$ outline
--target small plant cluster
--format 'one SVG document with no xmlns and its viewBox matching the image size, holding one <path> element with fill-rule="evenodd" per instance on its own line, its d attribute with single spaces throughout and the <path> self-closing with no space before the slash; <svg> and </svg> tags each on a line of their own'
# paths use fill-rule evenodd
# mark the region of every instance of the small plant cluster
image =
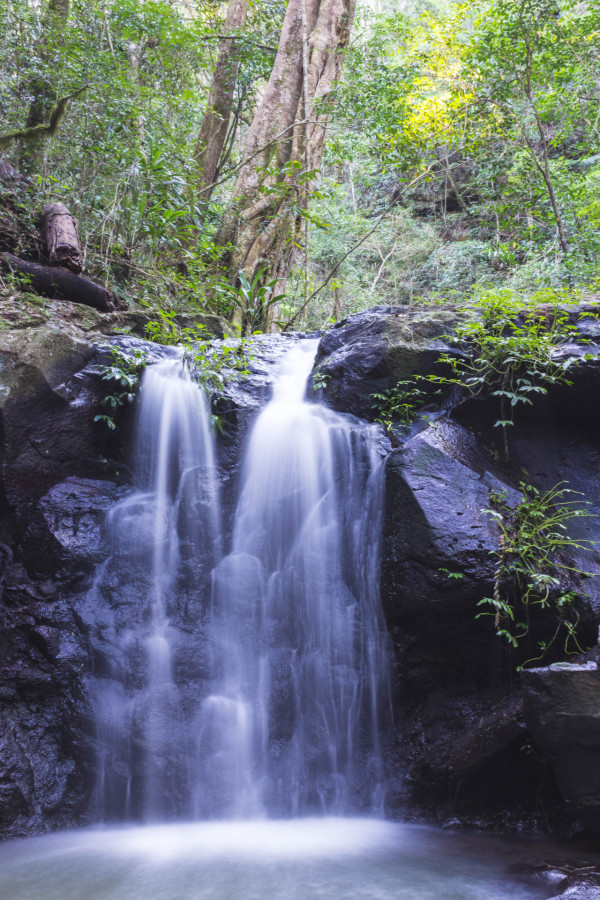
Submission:
<svg viewBox="0 0 600 900">
<path fill-rule="evenodd" d="M 253 358 L 251 343 L 247 338 L 241 337 L 217 341 L 204 324 L 197 324 L 191 327 L 181 327 L 177 321 L 177 314 L 173 311 L 159 310 L 156 318 L 147 325 L 145 333 L 149 340 L 166 345 L 176 345 L 184 348 L 184 360 L 194 379 L 209 395 L 216 396 L 222 394 L 227 380 L 232 381 L 248 375 Z"/>
<path fill-rule="evenodd" d="M 573 340 L 577 333 L 575 326 L 571 323 L 568 309 L 560 307 L 535 307 L 524 310 L 522 300 L 511 291 L 494 289 L 479 294 L 475 304 L 464 307 L 459 311 L 472 316 L 458 327 L 450 341 L 466 352 L 459 354 L 444 353 L 439 360 L 451 369 L 451 376 L 427 376 L 428 380 L 442 384 L 459 386 L 474 397 L 486 395 L 499 398 L 501 416 L 493 425 L 503 429 L 505 455 L 508 459 L 507 428 L 513 425 L 516 406 L 532 405 L 534 395 L 545 395 L 550 387 L 558 384 L 571 385 L 568 374 L 570 368 L 581 362 L 581 357 L 569 356 L 562 360 L 557 359 L 556 350 Z"/>
<path fill-rule="evenodd" d="M 327 386 L 331 378 L 331 374 L 320 369 L 317 369 L 313 374 L 312 378 L 313 390 L 316 392 L 320 390 L 324 390 Z"/>
<path fill-rule="evenodd" d="M 228 339 L 218 343 L 211 339 L 203 339 L 186 345 L 184 360 L 196 382 L 212 397 L 219 396 L 223 393 L 227 382 L 236 381 L 248 375 L 254 358 L 250 341 L 242 337 Z"/>
<path fill-rule="evenodd" d="M 135 391 L 148 361 L 146 354 L 141 350 L 133 350 L 126 353 L 115 347 L 111 348 L 112 362 L 100 370 L 103 381 L 112 382 L 114 386 L 112 392 L 103 398 L 102 404 L 109 411 L 94 416 L 94 421 L 103 421 L 111 431 L 116 428 L 115 416 L 120 407 L 133 401 Z"/>
<path fill-rule="evenodd" d="M 247 335 L 267 329 L 271 309 L 277 306 L 284 298 L 286 294 L 273 294 L 278 278 L 263 284 L 262 280 L 268 270 L 264 267 L 258 270 L 250 282 L 242 270 L 238 271 L 239 287 L 231 296 L 231 302 L 242 318 L 242 334 Z"/>
<path fill-rule="evenodd" d="M 530 630 L 530 612 L 534 607 L 548 612 L 554 620 L 554 631 L 550 639 L 538 641 L 539 653 L 522 663 L 519 669 L 542 658 L 560 635 L 564 636 L 565 653 L 583 653 L 576 634 L 579 617 L 575 604 L 581 595 L 568 584 L 569 576 L 584 576 L 589 575 L 568 562 L 569 551 L 593 549 L 594 542 L 571 537 L 568 532 L 569 525 L 576 518 L 592 516 L 587 503 L 577 498 L 578 494 L 561 483 L 542 493 L 532 485 L 522 482 L 519 486 L 523 496 L 519 504 L 513 507 L 508 502 L 506 494 L 499 492 L 491 494 L 491 507 L 482 511 L 492 517 L 500 529 L 500 547 L 495 553 L 497 561 L 493 596 L 484 598 L 478 604 L 482 609 L 477 617 L 493 615 L 497 636 L 506 639 L 512 648 L 517 649 Z"/>
<path fill-rule="evenodd" d="M 423 380 L 419 375 L 412 378 L 399 381 L 395 386 L 381 393 L 374 393 L 372 396 L 375 401 L 373 408 L 378 412 L 375 421 L 381 423 L 389 432 L 394 424 L 399 422 L 406 426 L 410 425 L 419 409 L 423 406 L 430 396 L 427 392 L 418 387 L 418 381 Z"/>
<path fill-rule="evenodd" d="M 505 455 L 508 459 L 507 429 L 513 425 L 515 411 L 518 406 L 532 405 L 534 395 L 543 395 L 554 385 L 570 385 L 569 370 L 589 357 L 568 355 L 560 360 L 556 352 L 575 338 L 581 343 L 567 306 L 534 306 L 523 310 L 523 299 L 507 289 L 489 289 L 478 293 L 457 312 L 469 317 L 455 328 L 455 333 L 446 339 L 460 352 L 440 354 L 439 362 L 450 374 L 417 375 L 407 380 L 400 381 L 387 391 L 373 395 L 379 420 L 390 430 L 395 421 L 408 425 L 430 395 L 420 384 L 456 387 L 471 397 L 493 396 L 499 399 L 500 417 L 493 425 L 503 430 Z"/>
</svg>

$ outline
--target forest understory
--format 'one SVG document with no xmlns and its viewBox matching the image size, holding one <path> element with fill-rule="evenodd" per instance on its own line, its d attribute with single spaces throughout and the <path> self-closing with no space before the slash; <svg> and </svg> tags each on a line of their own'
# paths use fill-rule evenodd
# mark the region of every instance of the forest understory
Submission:
<svg viewBox="0 0 600 900">
<path fill-rule="evenodd" d="M 245 334 L 274 329 L 323 329 L 350 314 L 379 304 L 475 304 L 492 296 L 522 305 L 582 300 L 596 290 L 600 244 L 600 12 L 595 4 L 541 0 L 489 0 L 467 5 L 436 1 L 354 6 L 353 0 L 188 2 L 48 0 L 47 4 L 10 0 L 0 8 L 0 249 L 4 297 L 22 288 L 75 300 L 77 291 L 31 270 L 30 263 L 65 267 L 65 257 L 54 256 L 43 227 L 49 208 L 61 203 L 72 218 L 75 250 L 66 266 L 104 288 L 91 305 L 148 310 L 153 323 L 147 333 L 166 343 L 181 338 L 174 317 L 183 314 L 221 314 Z"/>
</svg>

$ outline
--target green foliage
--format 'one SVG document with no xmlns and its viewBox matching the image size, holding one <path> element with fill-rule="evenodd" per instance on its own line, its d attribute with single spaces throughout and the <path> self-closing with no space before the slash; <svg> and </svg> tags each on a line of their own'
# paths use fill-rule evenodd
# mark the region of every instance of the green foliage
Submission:
<svg viewBox="0 0 600 900">
<path fill-rule="evenodd" d="M 53 101 L 87 85 L 84 94 L 69 104 L 56 135 L 43 145 L 39 165 L 34 169 L 30 208 L 50 201 L 63 200 L 78 218 L 87 269 L 91 275 L 104 280 L 131 304 L 140 299 L 178 310 L 229 313 L 232 305 L 214 263 L 219 251 L 213 240 L 221 215 L 231 196 L 225 174 L 237 164 L 238 143 L 232 140 L 242 116 L 251 114 L 274 56 L 272 47 L 285 9 L 281 0 L 259 0 L 251 5 L 239 46 L 242 67 L 235 88 L 235 124 L 221 164 L 220 178 L 226 178 L 209 207 L 197 205 L 194 196 L 195 165 L 192 151 L 206 105 L 208 89 L 224 29 L 226 5 L 200 1 L 192 5 L 150 0 L 71 0 L 68 27 L 44 40 L 44 13 L 47 3 L 33 4 L 28 0 L 13 0 L 0 6 L 0 116 L 3 132 L 22 128 L 40 83 Z M 19 166 L 19 147 L 12 145 L 12 161 Z"/>
<path fill-rule="evenodd" d="M 267 326 L 270 309 L 280 303 L 284 298 L 284 294 L 274 295 L 273 291 L 277 283 L 277 278 L 264 284 L 261 280 L 265 277 L 268 268 L 264 267 L 258 270 L 250 282 L 242 270 L 238 271 L 239 286 L 238 291 L 232 295 L 232 304 L 240 311 L 242 318 L 242 333 L 247 334 L 264 330 Z"/>
<path fill-rule="evenodd" d="M 457 580 L 461 580 L 465 577 L 464 573 L 456 572 L 451 571 L 444 567 L 440 567 L 438 570 L 440 574 L 445 575 L 448 579 Z"/>
<path fill-rule="evenodd" d="M 163 345 L 170 346 L 182 343 L 182 332 L 176 321 L 176 312 L 173 310 L 160 309 L 154 310 L 154 317 L 145 327 L 144 333 L 147 340 Z"/>
<path fill-rule="evenodd" d="M 159 309 L 156 313 L 155 318 L 146 326 L 145 335 L 150 340 L 163 345 L 175 345 L 183 348 L 183 359 L 193 378 L 209 397 L 214 399 L 223 393 L 227 385 L 249 375 L 254 357 L 252 341 L 244 337 L 219 340 L 214 337 L 205 325 L 181 326 L 177 321 L 177 312 Z M 221 419 L 213 415 L 213 424 L 222 429 Z"/>
<path fill-rule="evenodd" d="M 401 380 L 393 387 L 381 393 L 375 393 L 371 396 L 376 401 L 372 408 L 378 412 L 375 421 L 384 425 L 387 430 L 391 430 L 395 424 L 399 422 L 406 426 L 410 425 L 418 411 L 430 397 L 426 392 L 417 386 L 419 378 L 415 377 L 411 379 Z"/>
<path fill-rule="evenodd" d="M 318 369 L 313 373 L 312 382 L 314 391 L 324 390 L 329 382 L 331 375 L 330 373 Z"/>
<path fill-rule="evenodd" d="M 332 307 L 350 312 L 380 302 L 413 302 L 414 297 L 468 290 L 472 286 L 506 286 L 528 295 L 545 286 L 584 285 L 595 277 L 600 263 L 600 223 L 597 88 L 600 78 L 600 12 L 597 4 L 579 4 L 571 0 L 481 0 L 474 4 L 427 4 L 427 12 L 362 13 L 362 34 L 349 51 L 330 133 L 327 161 L 332 178 L 340 187 L 328 236 L 314 233 L 313 244 L 346 247 L 357 241 L 372 218 L 414 175 L 427 174 L 404 198 L 391 242 L 380 236 L 376 256 L 363 248 L 336 273 L 340 283 Z M 340 199 L 346 220 L 343 230 L 338 226 Z M 559 220 L 567 250 L 562 250 Z"/>
<path fill-rule="evenodd" d="M 493 597 L 482 598 L 478 605 L 483 608 L 477 617 L 493 615 L 497 635 L 507 640 L 511 647 L 518 648 L 530 630 L 530 611 L 535 607 L 543 611 L 552 631 L 550 638 L 538 641 L 539 654 L 526 660 L 520 667 L 541 660 L 561 633 L 564 638 L 564 650 L 568 653 L 583 652 L 578 642 L 576 631 L 579 619 L 575 601 L 581 596 L 573 587 L 573 577 L 589 574 L 571 565 L 567 556 L 575 550 L 591 551 L 595 542 L 571 537 L 568 528 L 575 519 L 592 516 L 587 504 L 575 498 L 577 494 L 561 483 L 543 493 L 533 486 L 522 482 L 519 486 L 523 496 L 517 507 L 510 505 L 504 493 L 491 494 L 491 508 L 482 511 L 493 518 L 500 531 L 500 549 L 496 551 L 497 565 Z"/>
<path fill-rule="evenodd" d="M 458 386 L 473 397 L 490 396 L 499 398 L 500 416 L 494 427 L 501 427 L 505 435 L 505 450 L 507 457 L 506 428 L 513 425 L 516 407 L 532 405 L 534 397 L 545 394 L 551 386 L 570 383 L 568 375 L 570 369 L 583 361 L 581 356 L 566 355 L 563 359 L 556 354 L 578 334 L 572 321 L 567 303 L 569 296 L 540 292 L 537 296 L 538 304 L 524 309 L 521 297 L 506 289 L 492 289 L 474 295 L 473 302 L 460 308 L 458 312 L 469 317 L 456 327 L 455 335 L 449 339 L 456 345 L 457 353 L 442 354 L 439 361 L 451 369 L 451 376 L 428 375 L 426 379 L 434 383 Z M 553 300 L 552 305 L 541 305 L 542 301 Z"/>
<path fill-rule="evenodd" d="M 600 78 L 600 7 L 568 0 L 482 0 L 469 4 L 431 0 L 358 12 L 340 83 L 322 103 L 331 111 L 323 173 L 305 169 L 297 161 L 279 169 L 272 161 L 273 186 L 265 189 L 262 200 L 310 222 L 309 290 L 314 291 L 345 253 L 365 237 L 383 208 L 392 207 L 380 225 L 341 265 L 330 285 L 316 296 L 297 324 L 316 329 L 375 303 L 402 303 L 477 287 L 507 287 L 529 295 L 543 286 L 585 285 L 597 275 L 600 259 L 600 122 L 597 109 Z M 224 27 L 226 5 L 201 0 L 193 5 L 149 0 L 71 0 L 68 27 L 45 34 L 45 3 L 15 0 L 0 5 L 0 115 L 3 133 L 23 129 L 35 95 L 41 91 L 51 103 L 82 90 L 68 105 L 55 135 L 43 144 L 26 199 L 27 213 L 50 201 L 65 201 L 79 221 L 87 271 L 106 282 L 122 300 L 180 312 L 208 311 L 244 319 L 244 333 L 264 328 L 276 303 L 273 285 L 241 281 L 234 291 L 214 238 L 224 215 L 237 204 L 231 190 L 240 160 L 240 134 L 255 109 L 272 64 L 285 4 L 280 0 L 258 0 L 250 5 L 247 23 L 235 40 L 241 62 L 227 142 L 211 203 L 197 203 L 193 152 Z M 297 246 L 297 266 L 287 284 L 281 317 L 290 319 L 305 301 L 303 246 Z M 19 167 L 22 149 L 12 142 L 9 159 Z"/>
<path fill-rule="evenodd" d="M 221 395 L 224 391 L 226 386 L 250 374 L 252 363 L 254 359 L 252 341 L 242 337 L 237 339 L 231 338 L 220 341 L 208 338 L 188 343 L 185 350 L 184 359 L 189 368 L 193 378 L 213 398 Z"/>
<path fill-rule="evenodd" d="M 141 350 L 134 350 L 125 352 L 113 347 L 111 350 L 112 360 L 111 364 L 101 368 L 100 372 L 103 381 L 113 382 L 113 391 L 102 399 L 102 404 L 109 412 L 96 415 L 93 421 L 103 421 L 111 431 L 116 428 L 115 417 L 119 408 L 126 404 L 132 402 L 142 373 L 148 362 L 146 354 Z"/>
</svg>

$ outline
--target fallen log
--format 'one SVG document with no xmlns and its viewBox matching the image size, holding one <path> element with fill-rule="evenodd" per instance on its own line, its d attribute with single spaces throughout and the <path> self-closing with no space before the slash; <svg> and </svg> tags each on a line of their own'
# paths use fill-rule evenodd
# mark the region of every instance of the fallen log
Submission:
<svg viewBox="0 0 600 900">
<path fill-rule="evenodd" d="M 49 264 L 53 267 L 64 267 L 77 274 L 82 272 L 82 260 L 79 239 L 77 221 L 63 203 L 54 203 L 44 207 L 42 213 L 42 228 Z"/>
<path fill-rule="evenodd" d="M 21 259 L 10 253 L 4 252 L 0 254 L 0 268 L 28 277 L 30 286 L 37 292 L 52 298 L 58 298 L 86 305 L 103 312 L 110 312 L 115 310 L 117 306 L 114 296 L 109 290 L 85 277 L 76 274 L 65 268 L 44 266 Z"/>
</svg>

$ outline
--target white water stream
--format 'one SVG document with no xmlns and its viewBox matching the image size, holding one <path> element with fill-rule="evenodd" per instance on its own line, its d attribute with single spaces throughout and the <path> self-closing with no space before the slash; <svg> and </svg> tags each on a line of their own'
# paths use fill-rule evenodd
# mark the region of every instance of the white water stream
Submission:
<svg viewBox="0 0 600 900">
<path fill-rule="evenodd" d="M 384 801 L 380 738 L 388 710 L 388 664 L 377 583 L 381 503 L 381 461 L 373 448 L 369 428 L 303 399 L 316 350 L 315 341 L 304 341 L 288 351 L 276 377 L 272 399 L 254 425 L 244 459 L 240 496 L 234 520 L 232 550 L 215 569 L 208 643 L 211 649 L 209 692 L 203 705 L 199 738 L 202 767 L 198 811 L 201 816 L 289 815 L 381 810 Z"/>
<path fill-rule="evenodd" d="M 182 624 L 178 607 L 193 596 L 200 611 L 210 571 L 220 555 L 220 510 L 209 408 L 203 393 L 194 382 L 178 357 L 150 366 L 143 376 L 135 455 L 136 491 L 116 506 L 110 517 L 111 552 L 105 565 L 100 568 L 88 600 L 99 621 L 97 643 L 101 651 L 90 683 L 96 706 L 98 746 L 98 772 L 92 815 L 122 821 L 137 818 L 156 821 L 190 814 L 189 785 L 194 765 L 194 734 L 190 734 L 189 717 L 194 701 L 182 691 L 176 671 L 182 636 L 172 619 Z"/>
<path fill-rule="evenodd" d="M 380 738 L 389 719 L 388 651 L 378 594 L 383 465 L 376 449 L 376 429 L 305 400 L 305 386 L 317 346 L 309 341 L 294 343 L 276 372 L 273 397 L 254 423 L 245 450 L 233 522 L 222 530 L 217 472 L 208 405 L 177 357 L 148 368 L 142 383 L 136 455 L 136 490 L 115 507 L 109 521 L 111 549 L 84 603 L 83 619 L 94 624 L 89 686 L 96 705 L 97 778 L 91 815 L 98 821 L 178 823 L 83 830 L 8 842 L 0 847 L 0 897 L 12 900 L 272 900 L 525 900 L 550 894 L 508 873 L 510 858 L 502 845 L 356 815 L 382 812 L 385 789 Z"/>
<path fill-rule="evenodd" d="M 389 718 L 388 659 L 378 591 L 379 545 L 383 464 L 375 449 L 376 429 L 305 400 L 306 384 L 316 350 L 316 340 L 294 343 L 275 372 L 273 397 L 254 422 L 243 456 L 238 500 L 232 522 L 229 552 L 223 556 L 215 459 L 208 404 L 177 358 L 149 367 L 142 381 L 136 457 L 137 491 L 119 504 L 111 516 L 112 553 L 98 574 L 88 602 L 100 615 L 98 663 L 90 683 L 97 705 L 98 773 L 93 814 L 103 819 L 123 821 L 362 813 L 382 811 L 384 794 L 380 736 Z"/>
</svg>

